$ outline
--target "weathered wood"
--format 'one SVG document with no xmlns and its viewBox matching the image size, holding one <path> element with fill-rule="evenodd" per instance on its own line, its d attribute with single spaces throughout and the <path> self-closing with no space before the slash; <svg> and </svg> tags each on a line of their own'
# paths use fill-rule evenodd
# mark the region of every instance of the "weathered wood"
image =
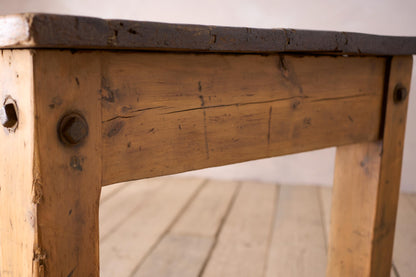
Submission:
<svg viewBox="0 0 416 277">
<path fill-rule="evenodd" d="M 259 53 L 282 52 L 304 52 L 363 55 L 410 55 L 416 53 L 416 37 L 398 37 L 382 36 L 345 32 L 313 31 L 286 29 L 266 29 L 244 28 L 175 24 L 119 20 L 106 20 L 88 17 L 42 14 L 32 14 L 11 15 L 0 17 L 0 48 L 60 48 L 83 49 L 87 48 L 100 49 L 120 49 L 176 51 L 233 52 Z"/>
<path fill-rule="evenodd" d="M 276 195 L 276 186 L 271 184 L 257 184 L 256 183 L 243 183 L 219 236 L 216 244 L 209 261 L 202 275 L 203 277 L 216 276 L 240 277 L 247 276 L 262 276 L 264 273 L 265 266 L 270 240 L 275 209 Z"/>
<path fill-rule="evenodd" d="M 326 239 L 326 243 L 327 253 L 328 251 L 328 244 L 330 229 L 330 216 L 332 197 L 332 192 L 331 188 L 323 187 L 322 187 L 318 190 L 320 190 L 320 194 L 319 195 L 321 200 L 323 219 L 324 217 L 324 231 Z M 394 262 L 391 268 L 390 275 L 392 277 L 400 277 L 398 276 L 397 276 L 394 270 Z"/>
<path fill-rule="evenodd" d="M 1 132 L 1 158 L 2 177 L 0 197 L 2 222 L 0 231 L 2 255 L 1 276 L 98 276 L 98 203 L 101 189 L 100 124 L 90 125 L 88 139 L 77 147 L 67 147 L 60 142 L 57 132 L 57 125 L 60 117 L 69 111 L 76 110 L 84 115 L 88 122 L 100 122 L 99 102 L 97 96 L 100 84 L 98 61 L 95 55 L 72 55 L 68 52 L 20 50 L 16 51 L 1 51 L 2 102 L 6 96 L 11 96 L 17 102 L 19 123 L 15 133 Z M 83 59 L 87 64 L 81 66 Z"/>
<path fill-rule="evenodd" d="M 35 137 L 35 148 L 34 189 L 38 198 L 36 222 L 36 227 L 38 234 L 38 248 L 43 258 L 39 263 L 39 270 L 42 265 L 45 276 L 99 276 L 99 246 L 98 211 L 101 187 L 101 126 L 95 123 L 101 121 L 99 94 L 100 82 L 100 66 L 98 56 L 94 53 L 83 54 L 66 51 L 43 50 L 35 52 L 34 59 L 34 92 L 36 128 Z M 67 146 L 60 141 L 57 131 L 58 121 L 64 114 L 75 111 L 84 116 L 88 124 L 88 136 L 81 144 L 74 146 Z"/>
<path fill-rule="evenodd" d="M 271 55 L 170 54 L 166 53 L 110 53 L 104 52 L 102 58 L 103 174 L 103 184 L 168 174 L 208 167 L 364 141 L 373 141 L 379 138 L 385 64 L 385 58 L 319 57 Z"/>
<path fill-rule="evenodd" d="M 203 180 L 199 179 L 179 179 L 176 180 L 164 181 L 152 196 L 144 199 L 139 197 L 142 201 L 137 203 L 140 208 L 130 213 L 129 220 L 119 224 L 117 231 L 108 236 L 101 246 L 101 271 L 103 276 L 130 276 L 137 268 L 144 259 L 159 242 L 191 201 L 198 191 L 202 184 Z M 140 239 L 140 243 L 132 244 L 132 242 Z"/>
<path fill-rule="evenodd" d="M 348 270 L 373 276 L 387 274 L 386 268 L 377 264 L 390 260 L 398 186 L 384 183 L 398 184 L 405 122 L 406 101 L 399 103 L 392 101 L 394 87 L 399 83 L 408 87 L 410 80 L 409 57 L 397 57 L 392 60 L 387 100 L 383 102 L 383 94 L 386 59 L 381 57 L 313 57 L 282 55 L 238 55 L 83 51 L 79 52 L 48 50 L 39 50 L 3 51 L 1 69 L 7 79 L 2 96 L 10 95 L 16 99 L 19 109 L 19 126 L 15 133 L 4 133 L 3 166 L 8 170 L 24 160 L 24 174 L 20 177 L 4 174 L 5 184 L 0 192 L 3 219 L 0 234 L 2 241 L 2 275 L 17 273 L 37 275 L 98 275 L 98 205 L 101 186 L 120 181 L 149 177 L 338 145 L 365 142 L 349 147 L 340 147 L 337 162 L 338 198 L 363 190 L 361 182 L 370 182 L 367 191 L 354 200 L 363 212 L 360 218 L 344 225 L 341 233 L 350 231 L 356 224 L 371 236 L 369 241 L 360 241 L 359 254 L 349 260 L 355 265 L 357 257 L 366 264 Z M 59 118 L 72 111 L 82 114 L 89 124 L 88 138 L 81 144 L 73 147 L 63 145 L 57 133 Z M 158 224 L 156 235 L 149 239 L 148 247 L 140 250 L 143 258 L 167 227 Z M 337 270 L 336 262 L 343 254 L 331 247 L 328 271 Z M 340 217 L 345 211 L 345 198 L 334 205 L 333 217 Z M 380 175 L 366 175 L 364 158 L 368 156 L 370 172 L 380 170 Z M 344 191 L 347 182 L 357 181 L 352 191 Z M 381 136 L 383 140 L 382 158 L 378 156 L 380 145 L 376 142 Z M 165 216 L 174 220 L 176 213 L 167 210 Z M 22 231 L 15 234 L 12 230 L 14 222 Z M 337 234 L 333 227 L 333 245 L 337 245 Z M 22 203 L 16 211 L 10 212 L 15 203 Z M 364 161 L 364 167 L 358 166 L 357 157 Z M 346 162 L 353 162 L 346 165 L 347 171 L 339 168 Z M 15 244 L 16 240 L 24 244 L 20 249 Z M 387 106 L 382 122 L 383 103 Z M 351 241 L 345 240 L 347 252 Z M 135 234 L 131 226 L 124 229 Z M 359 173 L 345 176 L 348 171 Z M 17 154 L 9 152 L 18 147 Z"/>
<path fill-rule="evenodd" d="M 28 51 L 9 51 L 3 50 L 0 56 L 0 62 L 1 102 L 9 95 L 18 102 L 18 111 L 19 125 L 15 133 L 9 133 L 4 130 L 0 130 L 0 175 L 0 245 L 1 249 L 0 276 L 4 277 L 13 276 L 32 276 L 33 263 L 41 257 L 35 253 L 37 242 L 36 214 L 37 210 L 36 199 L 33 194 L 33 184 L 35 179 L 33 158 L 35 149 L 33 136 L 35 120 L 33 115 L 34 111 L 32 61 L 32 53 Z"/>
<path fill-rule="evenodd" d="M 284 276 L 317 276 L 325 276 L 326 256 L 326 245 L 324 233 L 324 224 L 320 209 L 320 204 L 318 196 L 318 188 L 313 188 L 298 186 L 281 186 L 279 192 L 279 196 L 277 200 L 277 211 L 269 253 L 265 277 Z"/>
<path fill-rule="evenodd" d="M 390 272 L 398 197 L 399 191 L 403 144 L 407 107 L 407 98 L 399 103 L 394 100 L 395 87 L 399 84 L 409 89 L 412 66 L 412 56 L 404 56 L 392 58 L 387 86 L 385 120 L 382 142 L 371 142 L 339 147 L 337 151 L 331 217 L 331 228 L 327 276 L 389 276 Z"/>
</svg>

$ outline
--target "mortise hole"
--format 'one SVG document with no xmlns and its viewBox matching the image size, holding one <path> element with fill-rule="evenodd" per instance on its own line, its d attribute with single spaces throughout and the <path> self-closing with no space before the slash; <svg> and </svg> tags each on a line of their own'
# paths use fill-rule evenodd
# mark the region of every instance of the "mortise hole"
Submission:
<svg viewBox="0 0 416 277">
<path fill-rule="evenodd" d="M 16 121 L 14 125 L 7 127 L 6 128 L 9 133 L 14 133 L 18 126 L 19 120 L 19 116 L 18 107 L 16 102 L 9 94 L 5 99 L 3 103 L 3 107 L 4 106 L 12 105 L 14 110 L 15 118 L 16 116 Z"/>
</svg>

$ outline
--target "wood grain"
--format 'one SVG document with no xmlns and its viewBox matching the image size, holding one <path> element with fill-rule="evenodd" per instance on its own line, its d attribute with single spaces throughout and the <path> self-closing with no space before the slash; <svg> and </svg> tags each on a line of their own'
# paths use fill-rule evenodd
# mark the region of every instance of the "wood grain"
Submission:
<svg viewBox="0 0 416 277">
<path fill-rule="evenodd" d="M 2 51 L 1 70 L 4 83 L 3 98 L 9 95 L 16 99 L 20 112 L 17 132 L 1 134 L 4 142 L 0 149 L 5 158 L 0 165 L 7 169 L 3 174 L 0 195 L 2 202 L 0 236 L 2 240 L 1 261 L 2 275 L 67 276 L 95 276 L 99 275 L 98 226 L 98 209 L 101 186 L 117 182 L 143 178 L 339 145 L 354 144 L 351 148 L 339 148 L 337 205 L 333 214 L 343 227 L 341 217 L 350 203 L 338 199 L 351 194 L 362 211 L 360 218 L 350 217 L 354 224 L 345 223 L 343 231 L 349 232 L 356 224 L 371 236 L 365 240 L 359 234 L 361 262 L 368 262 L 355 272 L 383 277 L 387 267 L 378 265 L 390 260 L 395 217 L 407 101 L 396 103 L 391 102 L 394 86 L 398 83 L 409 87 L 411 61 L 410 57 L 397 57 L 392 60 L 387 99 L 383 98 L 386 57 L 345 57 L 285 55 L 240 55 L 176 53 L 42 50 Z M 62 115 L 74 111 L 82 114 L 89 124 L 89 135 L 83 144 L 73 147 L 63 145 L 57 136 L 57 125 Z M 150 222 L 149 228 L 140 230 L 148 243 L 133 254 L 122 249 L 130 243 L 107 246 L 119 252 L 118 258 L 106 256 L 103 265 L 110 268 L 113 263 L 123 263 L 126 257 L 145 257 L 169 226 Z M 145 218 L 142 212 L 162 217 L 172 223 L 200 186 L 194 183 L 188 187 L 184 198 L 172 200 L 176 209 L 171 210 L 149 207 L 136 215 L 138 220 Z M 206 273 L 220 270 L 228 248 L 244 256 L 252 255 L 224 244 L 212 266 L 208 265 Z M 337 270 L 337 256 L 330 247 L 330 270 Z M 137 235 L 136 226 L 121 224 L 120 228 L 132 235 Z M 158 196 L 159 205 L 171 198 L 172 189 Z M 10 175 L 14 168 L 24 168 L 21 176 Z M 244 273 L 259 270 L 261 262 L 257 262 Z M 363 194 L 360 183 L 369 181 L 370 185 Z M 334 250 L 339 236 L 332 228 Z M 366 176 L 367 166 L 372 174 L 381 168 L 380 174 Z M 355 181 L 353 189 L 345 192 L 347 184 Z M 237 220 L 227 228 L 232 230 L 241 223 Z M 254 251 L 264 251 L 263 243 Z M 229 268 L 232 275 L 240 270 Z M 346 177 L 346 172 L 360 172 Z M 383 137 L 383 146 L 376 141 Z M 16 226 L 23 231 L 14 233 Z M 380 146 L 384 150 L 379 158 Z M 135 268 L 126 268 L 127 273 Z"/>
<path fill-rule="evenodd" d="M 100 122 L 99 103 L 97 95 L 90 91 L 98 93 L 100 83 L 98 62 L 94 54 L 86 56 L 73 55 L 69 52 L 46 51 L 2 51 L 2 76 L 6 78 L 4 82 L 3 99 L 8 95 L 15 98 L 19 112 L 19 124 L 15 133 L 2 132 L 2 155 L 4 163 L 4 179 L 1 190 L 2 217 L 7 221 L 1 224 L 2 253 L 1 276 L 58 276 L 63 275 L 98 276 L 98 204 L 101 188 L 100 125 L 96 124 L 89 127 L 89 136 L 83 145 L 74 148 L 66 147 L 59 141 L 57 133 L 57 124 L 61 116 L 68 111 L 75 110 L 83 113 L 88 122 Z M 73 160 L 77 161 L 77 167 L 73 166 Z M 88 64 L 81 66 L 83 60 Z"/>
<path fill-rule="evenodd" d="M 222 229 L 215 247 L 208 263 L 202 275 L 203 277 L 216 276 L 242 277 L 245 276 L 263 276 L 273 222 L 272 218 L 275 211 L 276 190 L 276 186 L 271 184 L 256 184 L 255 183 L 243 183 L 228 217 Z"/>
<path fill-rule="evenodd" d="M 385 62 L 384 58 L 314 57 L 272 55 L 266 56 L 252 55 L 177 54 L 145 53 L 102 53 L 102 81 L 101 88 L 103 111 L 103 184 L 168 174 L 321 148 L 364 141 L 373 141 L 379 139 Z"/>
<path fill-rule="evenodd" d="M 101 122 L 100 104 L 98 96 L 100 85 L 100 65 L 98 57 L 95 53 L 73 53 L 66 51 L 43 50 L 35 52 L 34 59 L 35 116 L 36 120 L 35 145 L 35 172 L 36 176 L 34 188 L 40 195 L 37 207 L 36 227 L 38 234 L 38 248 L 44 256 L 39 265 L 44 267 L 44 276 L 99 276 L 99 244 L 98 211 L 101 187 L 101 126 L 95 122 Z M 83 143 L 72 147 L 65 145 L 61 142 L 57 133 L 58 122 L 63 115 L 71 111 L 76 111 L 84 116 L 88 124 L 88 136 Z"/>
<path fill-rule="evenodd" d="M 338 147 L 336 161 L 331 218 L 331 229 L 328 266 L 327 271 L 327 276 L 389 276 L 390 272 L 400 179 L 403 145 L 407 107 L 407 99 L 399 103 L 395 103 L 393 94 L 396 86 L 400 84 L 409 89 L 412 66 L 412 56 L 394 57 L 391 62 L 390 71 L 387 88 L 386 101 L 385 121 L 382 141 Z"/>
<path fill-rule="evenodd" d="M 19 125 L 14 133 L 9 133 L 1 127 L 0 134 L 0 166 L 1 170 L 0 177 L 0 259 L 0 276 L 4 277 L 13 276 L 32 276 L 33 264 L 41 257 L 34 254 L 37 242 L 37 233 L 36 222 L 37 206 L 34 202 L 33 188 L 34 178 L 34 140 L 33 136 L 35 123 L 34 113 L 33 78 L 33 57 L 31 52 L 26 50 L 16 51 L 3 50 L 0 56 L 0 76 L 1 88 L 0 92 L 1 104 L 8 95 L 18 102 L 18 111 Z"/>
<path fill-rule="evenodd" d="M 320 193 L 319 195 L 321 200 L 323 219 L 324 217 L 324 235 L 326 239 L 326 250 L 328 253 L 328 243 L 330 231 L 330 218 L 332 194 L 332 189 L 330 188 L 324 187 L 320 187 L 319 189 Z M 398 277 L 395 272 L 394 269 L 395 265 L 393 260 L 393 264 L 391 268 L 390 275 L 392 277 Z M 395 252 L 399 251 L 401 250 L 399 250 L 395 248 Z M 395 242 L 397 241 L 395 238 Z"/>
<path fill-rule="evenodd" d="M 318 196 L 318 188 L 311 188 L 300 186 L 280 186 L 279 195 L 277 202 L 277 211 L 267 264 L 265 277 L 282 276 L 295 276 L 299 277 L 304 276 L 324 276 L 326 264 L 326 245 L 324 233 L 324 224 L 320 209 L 320 204 Z"/>
<path fill-rule="evenodd" d="M 391 62 L 390 76 L 388 82 L 388 88 L 383 140 L 383 150 L 380 168 L 380 175 L 375 214 L 375 231 L 373 240 L 376 242 L 372 250 L 372 276 L 388 276 L 391 264 L 398 200 L 400 189 L 400 184 L 402 160 L 407 113 L 408 97 L 403 101 L 397 103 L 393 101 L 394 97 L 394 92 L 397 85 L 404 86 L 409 93 L 410 87 L 413 61 L 412 56 L 399 56 L 393 58 Z"/>
<path fill-rule="evenodd" d="M 416 53 L 416 37 L 400 37 L 382 36 L 345 32 L 318 31 L 286 29 L 262 29 L 176 24 L 119 20 L 105 20 L 96 18 L 76 16 L 28 13 L 27 14 L 0 16 L 0 48 L 53 48 L 76 49 L 128 49 L 132 50 L 214 52 L 274 53 L 279 52 L 302 52 L 365 55 L 410 55 Z"/>
</svg>

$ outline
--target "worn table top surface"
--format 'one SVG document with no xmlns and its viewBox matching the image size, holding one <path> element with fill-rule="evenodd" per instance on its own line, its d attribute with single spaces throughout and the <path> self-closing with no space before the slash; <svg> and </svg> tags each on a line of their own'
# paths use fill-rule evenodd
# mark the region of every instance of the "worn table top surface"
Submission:
<svg viewBox="0 0 416 277">
<path fill-rule="evenodd" d="M 311 53 L 348 54 L 357 55 L 405 55 L 416 54 L 416 37 L 398 37 L 373 35 L 357 33 L 284 29 L 265 29 L 207 26 L 119 20 L 106 20 L 95 18 L 74 16 L 27 13 L 23 14 L 0 16 L 0 48 L 56 48 L 79 49 L 105 49 L 116 50 L 120 49 L 135 50 L 166 51 L 217 52 L 248 53 L 263 53 L 286 52 Z"/>
</svg>

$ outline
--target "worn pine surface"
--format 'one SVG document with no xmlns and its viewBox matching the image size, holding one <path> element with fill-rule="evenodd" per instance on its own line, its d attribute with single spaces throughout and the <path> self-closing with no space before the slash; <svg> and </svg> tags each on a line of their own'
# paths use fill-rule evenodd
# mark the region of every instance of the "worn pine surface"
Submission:
<svg viewBox="0 0 416 277">
<path fill-rule="evenodd" d="M 18 117 L 19 121 L 19 132 L 12 133 L 2 130 L 0 132 L 0 150 L 2 154 L 0 160 L 0 201 L 1 205 L 0 212 L 0 236 L 1 242 L 0 261 L 0 276 L 4 277 L 15 276 L 32 276 L 33 263 L 37 263 L 37 257 L 33 257 L 33 249 L 36 242 L 36 228 L 35 224 L 36 210 L 36 202 L 32 194 L 32 188 L 34 177 L 33 170 L 33 153 L 35 148 L 32 135 L 34 131 L 34 119 L 32 115 L 34 111 L 33 96 L 33 81 L 32 68 L 33 54 L 27 51 L 2 51 L 0 57 L 1 98 L 3 99 L 8 95 L 19 101 Z M 22 170 L 17 174 L 16 169 Z"/>
<path fill-rule="evenodd" d="M 379 57 L 348 57 L 272 55 L 228 55 L 205 54 L 101 52 L 101 97 L 102 101 L 103 185 L 122 181 L 169 174 L 190 170 L 339 145 L 378 140 L 380 131 L 382 110 L 382 104 L 386 59 Z M 186 157 L 178 162 L 177 156 Z"/>
<path fill-rule="evenodd" d="M 215 270 L 214 276 L 231 276 L 232 272 L 241 268 L 252 270 L 250 276 L 289 276 L 293 277 L 308 276 L 325 276 L 327 237 L 331 198 L 331 188 L 296 186 L 282 186 L 254 183 L 240 183 L 225 181 L 207 181 L 196 179 L 183 179 L 176 177 L 163 177 L 104 187 L 100 215 L 101 223 L 106 217 L 115 218 L 124 213 L 130 216 L 117 223 L 111 233 L 101 240 L 101 257 L 114 257 L 118 262 L 112 264 L 112 268 L 105 265 L 101 265 L 101 276 L 122 276 L 158 277 L 184 276 L 188 277 L 207 276 Z M 400 198 L 391 277 L 413 277 L 416 273 L 414 258 L 416 254 L 416 196 L 411 194 L 402 194 Z M 128 249 L 124 251 L 126 262 L 120 262 L 118 257 L 120 253 L 117 247 L 108 247 L 108 245 L 122 245 Z M 164 192 L 168 186 L 171 193 L 163 197 L 167 203 L 161 203 L 157 195 Z M 127 226 L 135 226 L 137 230 L 144 228 L 149 232 L 130 233 Z M 131 199 L 136 199 L 134 208 L 128 203 L 125 194 L 131 195 Z M 162 216 L 170 206 L 174 211 L 170 217 Z M 143 212 L 146 204 L 154 212 Z M 162 233 L 158 226 L 168 226 Z M 197 191 L 190 195 L 190 191 L 197 187 Z M 265 224 L 272 228 L 259 228 Z M 154 231 L 157 235 L 151 236 L 147 235 Z M 141 252 L 143 248 L 147 249 L 145 255 Z M 141 187 L 134 192 L 132 187 Z M 218 271 L 228 272 L 222 275 Z M 242 202 L 250 207 L 243 207 Z M 184 208 L 177 209 L 178 204 Z"/>
<path fill-rule="evenodd" d="M 390 73 L 388 81 L 387 94 L 383 140 L 383 145 L 380 166 L 379 187 L 377 193 L 376 212 L 374 226 L 374 235 L 373 240 L 377 241 L 372 250 L 372 276 L 380 276 L 387 275 L 389 268 L 389 264 L 385 262 L 392 258 L 393 244 L 396 218 L 400 188 L 400 183 L 405 130 L 407 120 L 407 109 L 409 97 L 402 101 L 397 103 L 393 101 L 395 88 L 399 85 L 404 86 L 409 93 L 410 90 L 413 60 L 412 56 L 398 56 L 392 58 L 390 68 Z M 383 262 L 383 266 L 378 265 Z"/>
<path fill-rule="evenodd" d="M 386 58 L 377 57 L 349 57 L 273 55 L 240 55 L 109 52 L 95 51 L 20 50 L 14 51 L 4 50 L 2 54 L 2 71 L 13 80 L 9 86 L 17 99 L 23 95 L 21 120 L 22 124 L 14 138 L 22 152 L 10 154 L 4 168 L 23 160 L 23 178 L 4 174 L 5 188 L 1 195 L 6 213 L 2 220 L 2 232 L 8 241 L 2 250 L 3 275 L 32 271 L 32 275 L 98 275 L 98 201 L 102 184 L 141 178 L 337 145 L 377 140 L 380 134 Z M 221 232 L 217 233 L 219 218 L 228 209 L 226 205 L 216 212 L 217 221 L 211 225 L 210 238 L 204 241 L 184 239 L 181 234 L 171 233 L 159 249 L 174 249 L 176 244 L 184 241 L 189 245 L 200 245 L 201 249 L 210 249 L 208 262 L 201 263 L 205 255 L 196 252 L 195 259 L 204 274 L 260 274 L 266 270 L 263 257 L 270 246 L 264 243 L 266 237 L 272 240 L 272 234 L 265 233 L 274 225 L 266 218 L 251 220 L 252 210 L 241 204 L 254 194 L 262 204 L 251 206 L 264 209 L 261 214 L 274 213 L 273 205 L 263 200 L 274 195 L 274 186 L 267 186 L 253 191 L 249 184 L 243 184 L 238 192 Z M 125 272 L 139 272 L 140 264 L 132 265 L 127 257 L 135 260 L 148 257 L 157 246 L 154 240 L 170 231 L 180 214 L 205 185 L 191 182 L 179 192 L 171 186 L 162 186 L 162 190 L 142 188 L 149 194 L 142 199 L 156 199 L 153 205 L 143 205 L 139 214 L 135 213 L 137 206 L 130 204 L 130 211 L 138 221 L 146 220 L 143 226 L 123 224 L 132 216 L 116 217 L 107 221 L 102 240 L 115 235 L 119 226 L 130 236 L 146 237 L 147 245 L 128 251 L 129 242 L 103 245 L 118 254 L 117 258 L 103 255 L 101 266 L 114 270 L 116 265 L 126 263 Z M 56 134 L 57 119 L 69 111 L 81 112 L 89 123 L 89 136 L 83 144 L 72 148 L 62 146 Z M 384 153 L 396 173 L 380 179 L 396 182 L 400 159 L 395 159 L 402 146 L 392 136 L 383 142 L 395 151 Z M 115 188 L 103 197 L 103 203 L 111 203 L 109 210 L 128 202 L 130 194 Z M 404 127 L 403 108 L 397 114 L 387 101 L 386 134 L 391 133 L 389 124 L 394 123 Z M 379 203 L 387 203 L 399 192 L 386 189 L 377 194 Z M 222 266 L 229 256 L 239 261 L 254 258 L 257 262 L 245 265 L 245 271 L 238 267 L 239 262 Z M 30 226 L 24 225 L 14 241 L 13 222 L 28 222 Z M 256 255 L 248 251 L 247 237 L 252 236 L 260 242 L 253 245 Z M 262 225 L 261 232 L 245 225 L 245 218 Z M 16 201 L 22 201 L 24 216 L 19 209 L 10 213 Z M 240 229 L 245 232 L 230 245 L 233 232 Z M 120 202 L 113 201 L 112 194 L 124 195 L 127 199 Z M 377 209 L 376 224 L 383 224 L 384 217 Z M 403 73 L 397 75 L 399 81 L 408 75 L 407 66 Z M 388 210 L 388 221 L 394 220 L 394 210 Z M 381 238 L 392 241 L 393 232 Z M 393 58 L 393 64 L 409 58 Z M 23 242 L 22 248 L 17 247 L 13 241 Z M 30 246 L 33 250 L 31 259 L 27 259 Z M 186 157 L 178 164 L 177 156 Z M 14 254 L 5 256 L 8 248 Z M 17 53 L 15 63 L 12 51 Z M 170 204 L 161 209 L 161 203 Z M 15 182 L 24 184 L 14 187 Z M 178 194 L 173 200 L 168 197 Z"/>
<path fill-rule="evenodd" d="M 100 104 L 97 97 L 100 85 L 99 62 L 95 53 L 87 55 L 75 55 L 67 51 L 43 50 L 34 53 L 34 88 L 36 129 L 35 136 L 35 154 L 34 159 L 37 164 L 33 169 L 37 175 L 34 184 L 34 189 L 40 194 L 37 206 L 36 224 L 38 235 L 38 246 L 44 258 L 38 263 L 44 268 L 39 270 L 39 276 L 54 276 L 95 276 L 99 274 L 99 249 L 98 210 L 101 187 L 101 142 L 100 137 L 101 125 L 92 123 L 101 121 Z M 81 144 L 76 147 L 65 147 L 59 139 L 57 132 L 57 120 L 70 111 L 77 111 L 82 114 L 89 123 L 87 139 Z"/>
<path fill-rule="evenodd" d="M 389 69 L 389 77 L 387 81 L 385 121 L 382 141 L 343 146 L 338 147 L 335 161 L 334 188 L 331 217 L 333 224 L 330 229 L 328 272 L 328 276 L 388 276 L 390 272 L 399 189 L 407 109 L 407 97 L 404 101 L 398 102 L 394 101 L 394 95 L 395 87 L 399 85 L 404 86 L 409 92 L 412 66 L 412 57 L 407 55 L 402 57 L 393 57 Z"/>
<path fill-rule="evenodd" d="M 99 274 L 98 259 L 99 252 L 98 209 L 101 187 L 100 124 L 89 124 L 89 138 L 82 145 L 72 148 L 63 146 L 57 135 L 57 123 L 63 114 L 75 110 L 83 114 L 88 122 L 100 122 L 99 102 L 97 96 L 100 84 L 98 60 L 95 54 L 84 56 L 74 55 L 68 51 L 60 51 L 46 50 L 37 52 L 28 50 L 1 50 L 0 67 L 2 90 L 2 100 L 9 96 L 17 101 L 19 124 L 15 132 L 1 131 L 1 171 L 0 194 L 1 212 L 0 236 L 2 241 L 1 250 L 1 276 L 53 276 L 64 275 L 95 276 Z"/>
</svg>

